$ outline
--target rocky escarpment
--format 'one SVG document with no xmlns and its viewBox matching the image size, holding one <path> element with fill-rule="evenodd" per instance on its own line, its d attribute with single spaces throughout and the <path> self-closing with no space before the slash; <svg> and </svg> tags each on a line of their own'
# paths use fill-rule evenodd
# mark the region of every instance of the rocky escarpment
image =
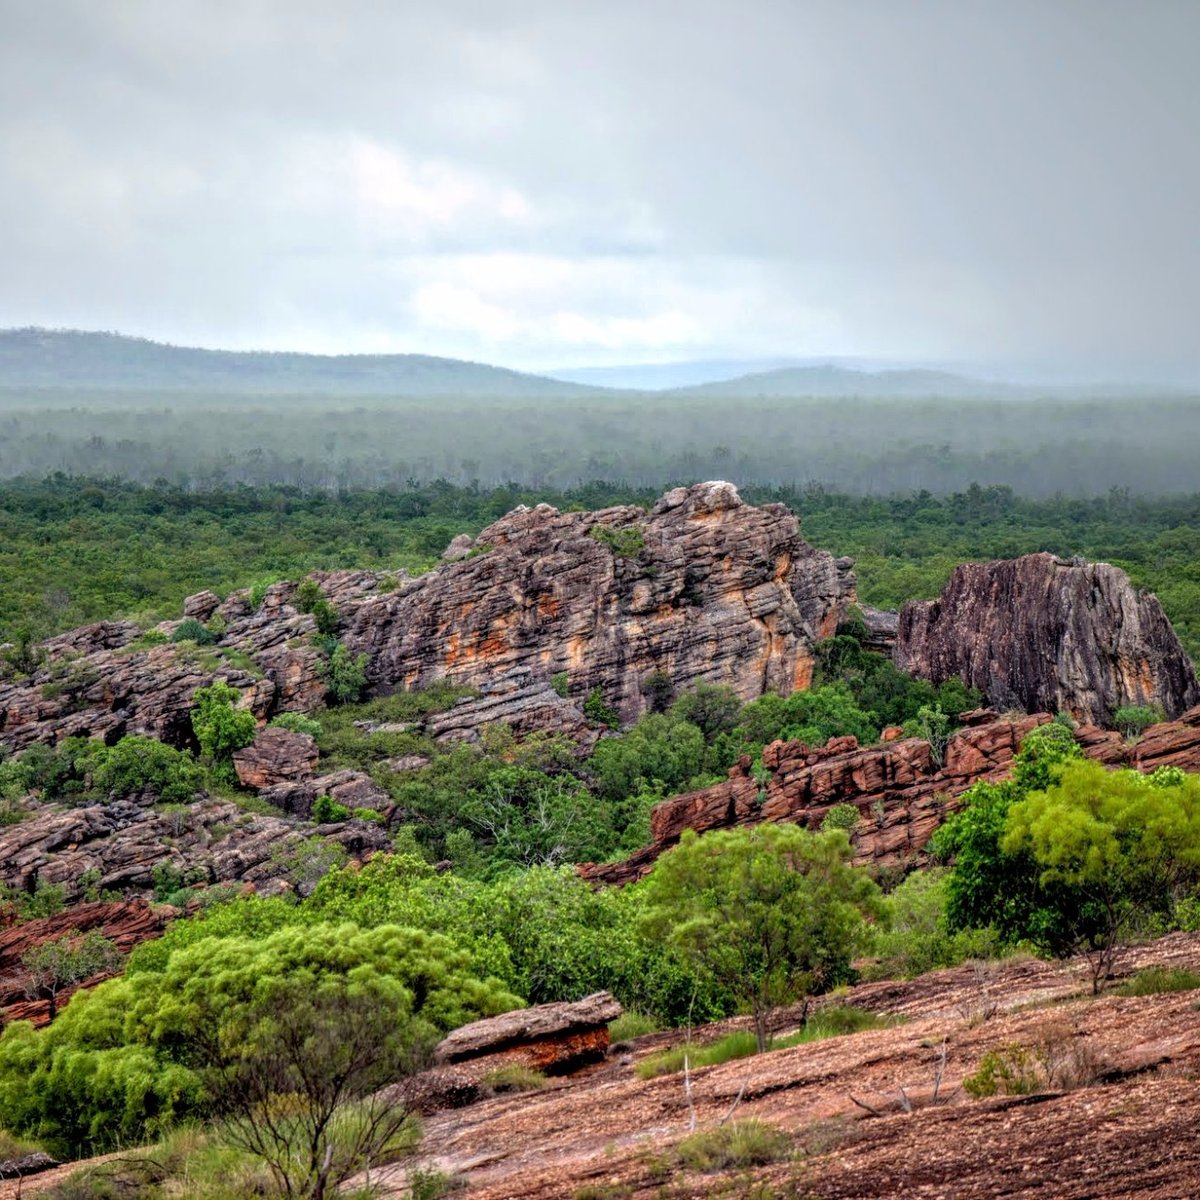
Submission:
<svg viewBox="0 0 1200 1200">
<path fill-rule="evenodd" d="M 729 684 L 744 698 L 809 686 L 815 643 L 832 634 L 853 595 L 852 563 L 806 545 L 795 517 L 781 505 L 749 506 L 728 483 L 708 483 L 667 493 L 649 513 L 630 505 L 591 513 L 561 513 L 547 505 L 516 510 L 455 549 L 454 559 L 421 577 L 349 571 L 313 574 L 335 615 L 336 633 L 353 656 L 366 654 L 369 687 L 378 694 L 445 680 L 479 689 L 483 695 L 442 722 L 438 736 L 473 739 L 483 724 L 500 720 L 522 731 L 551 727 L 575 736 L 587 732 L 579 704 L 595 690 L 629 722 L 646 710 L 648 676 L 681 691 L 700 682 Z M 26 679 L 0 683 L 0 744 L 10 749 L 72 736 L 100 737 L 111 743 L 126 734 L 145 734 L 182 746 L 192 742 L 188 715 L 195 689 L 221 677 L 242 692 L 241 703 L 263 721 L 278 711 L 309 711 L 323 700 L 322 655 L 312 642 L 317 620 L 299 609 L 295 583 L 277 583 L 253 606 L 246 591 L 220 601 L 210 592 L 188 598 L 184 613 L 219 626 L 213 645 L 150 644 L 130 622 L 101 622 L 47 642 L 47 660 Z M 173 636 L 179 622 L 166 622 L 154 631 L 160 638 Z"/>
<path fill-rule="evenodd" d="M 513 511 L 454 552 L 462 557 L 392 593 L 372 597 L 357 606 L 343 636 L 351 652 L 368 654 L 368 678 L 376 688 L 421 687 L 441 678 L 476 686 L 516 672 L 545 679 L 562 674 L 569 697 L 580 701 L 595 689 L 629 722 L 647 709 L 646 680 L 654 674 L 680 691 L 701 682 L 728 684 L 746 700 L 770 690 L 788 692 L 811 683 L 814 644 L 833 633 L 853 593 L 852 564 L 804 543 L 795 517 L 782 505 L 748 506 L 730 483 L 707 483 L 667 493 L 648 514 L 632 505 L 589 513 L 562 513 L 547 505 Z"/>
<path fill-rule="evenodd" d="M 1078 719 L 1104 725 L 1122 705 L 1156 705 L 1173 717 L 1200 701 L 1195 670 L 1155 596 L 1135 591 L 1123 571 L 1106 564 L 1064 560 L 1045 553 L 957 568 L 938 600 L 907 603 L 900 614 L 893 656 L 900 669 L 937 683 L 956 676 L 983 692 L 991 706 L 1028 711 L 1071 711 Z"/>
<path fill-rule="evenodd" d="M 1007 778 L 1020 741 L 1031 729 L 1050 720 L 1048 713 L 1002 719 L 987 710 L 968 715 L 970 723 L 950 738 L 939 763 L 929 742 L 913 738 L 862 748 L 853 737 L 834 738 L 823 748 L 811 748 L 798 741 L 772 743 L 763 750 L 763 764 L 771 773 L 764 785 L 752 777 L 748 758 L 740 761 L 721 784 L 664 800 L 651 811 L 651 843 L 623 862 L 586 865 L 580 869 L 585 878 L 605 884 L 622 884 L 641 877 L 687 828 L 699 832 L 769 821 L 789 821 L 815 828 L 834 804 L 853 804 L 860 817 L 852 832 L 856 863 L 889 866 L 914 861 L 962 793 L 977 781 Z M 1165 765 L 1200 772 L 1200 710 L 1198 706 L 1176 721 L 1152 726 L 1138 742 L 1130 743 L 1118 733 L 1081 725 L 1075 735 L 1085 755 L 1111 766 L 1131 766 L 1146 772 Z"/>
</svg>

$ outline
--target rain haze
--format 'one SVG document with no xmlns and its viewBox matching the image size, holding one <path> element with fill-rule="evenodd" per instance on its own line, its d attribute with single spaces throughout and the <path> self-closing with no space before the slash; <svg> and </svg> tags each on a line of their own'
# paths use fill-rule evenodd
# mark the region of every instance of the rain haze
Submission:
<svg viewBox="0 0 1200 1200">
<path fill-rule="evenodd" d="M 1194 68 L 1200 8 L 1190 0 L 1131 3 L 535 3 L 87 2 L 0 0 L 0 324 L 118 330 L 179 344 L 339 353 L 416 351 L 530 370 L 718 358 L 831 357 L 973 366 L 1000 375 L 1197 382 L 1195 314 L 1200 307 L 1200 78 Z"/>
</svg>

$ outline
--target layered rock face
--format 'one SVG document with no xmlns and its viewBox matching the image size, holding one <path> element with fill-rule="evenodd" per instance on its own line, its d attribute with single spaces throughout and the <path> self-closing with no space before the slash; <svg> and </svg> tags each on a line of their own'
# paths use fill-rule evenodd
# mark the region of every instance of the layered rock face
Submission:
<svg viewBox="0 0 1200 1200">
<path fill-rule="evenodd" d="M 960 795 L 976 782 L 1006 779 L 1023 736 L 1052 718 L 1046 713 L 1004 719 L 983 709 L 949 740 L 941 763 L 936 762 L 928 742 L 910 738 L 861 749 L 853 737 L 834 738 L 823 748 L 809 748 L 799 741 L 773 743 L 763 750 L 763 764 L 772 774 L 763 787 L 751 776 L 749 758 L 736 765 L 725 782 L 663 801 L 651 813 L 651 843 L 621 863 L 583 865 L 581 875 L 597 883 L 624 884 L 643 876 L 661 854 L 675 845 L 686 828 L 700 832 L 770 821 L 790 821 L 815 829 L 832 806 L 849 803 L 859 810 L 859 820 L 852 833 L 856 863 L 892 866 L 914 861 Z M 1116 732 L 1085 725 L 1075 731 L 1084 754 L 1113 767 L 1128 766 L 1147 772 L 1166 765 L 1200 772 L 1200 710 L 1198 706 L 1176 721 L 1153 726 L 1134 744 Z"/>
<path fill-rule="evenodd" d="M 854 594 L 852 563 L 806 545 L 795 517 L 781 505 L 747 506 L 731 484 L 717 482 L 678 489 L 664 496 L 649 514 L 631 505 L 590 513 L 561 513 L 547 505 L 511 512 L 468 544 L 457 538 L 454 559 L 418 578 L 362 572 L 313 573 L 338 615 L 338 636 L 353 655 L 366 653 L 369 686 L 379 694 L 444 679 L 482 689 L 485 695 L 440 722 L 438 737 L 475 739 L 481 725 L 500 720 L 523 732 L 544 727 L 582 736 L 587 728 L 578 705 L 596 688 L 627 722 L 644 713 L 646 676 L 663 672 L 679 691 L 701 682 L 729 684 L 744 698 L 809 686 L 815 643 L 832 634 Z M 221 677 L 241 691 L 242 701 L 262 722 L 275 712 L 318 708 L 324 696 L 320 653 L 308 642 L 316 622 L 294 606 L 296 584 L 278 583 L 254 609 L 243 591 L 220 603 L 210 592 L 188 598 L 185 613 L 223 620 L 225 628 L 213 646 L 138 643 L 139 631 L 129 622 L 102 622 L 51 640 L 46 664 L 27 680 L 0 684 L 0 744 L 12 749 L 73 736 L 101 737 L 110 742 L 134 732 L 181 745 L 191 744 L 189 713 L 195 689 Z M 568 678 L 565 700 L 548 686 L 559 672 Z M 169 637 L 179 622 L 168 622 L 158 630 Z"/>
<path fill-rule="evenodd" d="M 1124 572 L 1109 565 L 1067 561 L 1045 553 L 957 568 L 938 600 L 908 603 L 901 611 L 893 655 L 899 668 L 937 683 L 956 676 L 982 691 L 993 708 L 1018 707 L 1028 712 L 1068 710 L 1082 721 L 1104 724 L 1124 705 L 1159 705 L 1171 718 L 1200 701 L 1195 671 L 1155 596 L 1135 591 Z"/>
<path fill-rule="evenodd" d="M 357 607 L 342 638 L 352 652 L 369 655 L 368 678 L 375 688 L 420 687 L 442 678 L 473 685 L 515 673 L 544 679 L 565 672 L 570 698 L 582 699 L 597 687 L 627 722 L 646 711 L 645 678 L 662 671 L 679 690 L 703 682 L 729 684 L 747 701 L 769 690 L 787 692 L 810 684 L 815 643 L 833 633 L 853 594 L 851 562 L 811 548 L 801 539 L 796 518 L 781 505 L 748 506 L 731 484 L 718 482 L 677 489 L 664 496 L 647 516 L 639 507 L 617 507 L 593 513 L 562 513 L 547 505 L 512 512 L 454 551 L 461 557 L 391 594 L 372 597 Z"/>
</svg>

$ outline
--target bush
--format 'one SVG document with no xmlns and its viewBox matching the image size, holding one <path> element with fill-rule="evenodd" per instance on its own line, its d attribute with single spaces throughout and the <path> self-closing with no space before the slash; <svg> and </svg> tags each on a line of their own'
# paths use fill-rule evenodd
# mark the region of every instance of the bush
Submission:
<svg viewBox="0 0 1200 1200">
<path fill-rule="evenodd" d="M 1124 706 L 1115 711 L 1112 718 L 1112 723 L 1126 738 L 1131 739 L 1140 735 L 1150 726 L 1165 719 L 1161 709 L 1148 706 Z"/>
<path fill-rule="evenodd" d="M 244 709 L 235 709 L 234 705 L 240 698 L 239 691 L 220 679 L 208 686 L 198 689 L 193 696 L 194 706 L 191 716 L 192 727 L 202 752 L 211 763 L 219 767 L 229 764 L 233 752 L 251 743 L 257 733 L 257 723 L 252 712 Z"/>
<path fill-rule="evenodd" d="M 1200 974 L 1189 969 L 1152 966 L 1138 971 L 1116 991 L 1122 996 L 1139 996 L 1195 990 L 1200 988 Z"/>
<path fill-rule="evenodd" d="M 181 622 L 171 635 L 170 642 L 175 643 L 190 641 L 199 645 L 212 644 L 217 640 L 216 635 L 209 629 L 195 618 L 189 616 Z"/>
<path fill-rule="evenodd" d="M 189 751 L 175 749 L 153 738 L 131 735 L 121 739 L 114 746 L 98 751 L 93 772 L 93 783 L 96 790 L 111 800 L 150 792 L 167 804 L 185 804 L 193 800 L 204 784 L 204 772 Z"/>
<path fill-rule="evenodd" d="M 612 730 L 619 727 L 619 712 L 606 703 L 602 690 L 596 686 L 587 696 L 582 707 L 585 716 L 591 721 L 605 725 Z"/>
<path fill-rule="evenodd" d="M 840 830 L 848 834 L 855 829 L 859 821 L 860 814 L 856 806 L 844 802 L 831 807 L 825 815 L 820 824 L 821 831 Z"/>
<path fill-rule="evenodd" d="M 599 524 L 592 526 L 589 531 L 590 536 L 599 543 L 608 547 L 615 557 L 636 557 L 644 547 L 644 533 L 641 527 L 637 525 L 618 527 Z"/>
<path fill-rule="evenodd" d="M 345 645 L 338 643 L 332 647 L 326 660 L 318 670 L 326 684 L 326 700 L 337 705 L 355 703 L 359 700 L 366 686 L 366 667 L 368 660 L 366 653 L 352 657 Z"/>
<path fill-rule="evenodd" d="M 271 727 L 280 728 L 293 732 L 307 734 L 318 738 L 323 733 L 323 726 L 319 721 L 303 714 L 292 712 L 278 714 L 269 723 Z"/>
<path fill-rule="evenodd" d="M 972 1097 L 983 1098 L 998 1095 L 1023 1095 L 1035 1093 L 1043 1086 L 1043 1078 L 1037 1059 L 1031 1050 L 1019 1044 L 1013 1044 L 1006 1047 L 988 1051 L 983 1057 L 976 1072 L 963 1080 L 963 1087 Z"/>
<path fill-rule="evenodd" d="M 322 794 L 315 799 L 312 809 L 312 820 L 318 824 L 325 824 L 342 822 L 348 820 L 351 814 L 348 807 L 336 801 L 330 795 Z"/>
</svg>

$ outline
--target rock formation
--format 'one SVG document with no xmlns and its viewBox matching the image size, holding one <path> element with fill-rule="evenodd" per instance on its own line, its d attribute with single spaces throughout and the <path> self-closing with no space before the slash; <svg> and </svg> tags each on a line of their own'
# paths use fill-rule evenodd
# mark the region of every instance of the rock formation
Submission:
<svg viewBox="0 0 1200 1200">
<path fill-rule="evenodd" d="M 182 811 L 162 812 L 127 801 L 70 809 L 45 808 L 16 824 L 0 828 L 0 883 L 31 892 L 39 882 L 63 887 L 69 900 L 80 899 L 80 878 L 87 871 L 98 872 L 98 888 L 147 892 L 154 886 L 153 869 L 163 863 L 178 870 L 185 877 L 212 884 L 250 882 L 265 894 L 294 887 L 304 893 L 329 860 L 309 861 L 309 840 L 315 832 L 356 858 L 391 846 L 388 832 L 374 823 L 353 820 L 329 826 L 301 826 L 287 818 L 243 812 L 234 802 L 202 801 Z"/>
<path fill-rule="evenodd" d="M 244 787 L 261 792 L 272 786 L 306 780 L 315 776 L 319 758 L 317 743 L 312 736 L 279 728 L 268 727 L 260 730 L 251 744 L 233 753 L 233 764 L 239 783 Z"/>
<path fill-rule="evenodd" d="M 599 992 L 578 1001 L 544 1004 L 473 1022 L 454 1030 L 436 1047 L 435 1058 L 439 1064 L 470 1064 L 474 1069 L 486 1070 L 516 1064 L 552 1074 L 562 1074 L 604 1058 L 609 1044 L 608 1023 L 622 1014 L 622 1006 L 607 992 Z"/>
<path fill-rule="evenodd" d="M 752 776 L 748 758 L 736 765 L 725 782 L 660 802 L 651 813 L 651 843 L 622 862 L 580 867 L 582 876 L 597 883 L 622 884 L 643 876 L 662 853 L 677 843 L 684 829 L 703 831 L 769 821 L 792 821 L 815 829 L 832 806 L 853 804 L 861 814 L 852 835 L 856 863 L 892 866 L 914 861 L 962 793 L 976 781 L 1005 779 L 1021 740 L 1029 730 L 1050 720 L 1048 713 L 1002 719 L 984 709 L 950 739 L 940 765 L 927 741 L 907 738 L 861 749 L 853 737 L 833 738 L 824 748 L 812 749 L 797 741 L 772 743 L 763 750 L 763 763 L 772 774 L 762 787 Z M 1146 771 L 1169 765 L 1200 772 L 1200 710 L 1197 706 L 1177 721 L 1153 726 L 1136 743 L 1129 743 L 1118 733 L 1081 725 L 1075 735 L 1085 755 L 1112 766 L 1130 766 Z"/>
<path fill-rule="evenodd" d="M 748 506 L 729 483 L 707 483 L 667 493 L 648 514 L 632 505 L 588 513 L 562 513 L 547 505 L 512 512 L 480 533 L 464 556 L 390 593 L 371 596 L 356 607 L 342 637 L 352 653 L 368 654 L 368 679 L 378 690 L 424 686 L 440 678 L 477 686 L 518 671 L 543 681 L 564 673 L 569 697 L 580 702 L 595 689 L 629 722 L 646 710 L 645 679 L 663 672 L 679 690 L 703 682 L 729 684 L 747 701 L 771 689 L 786 691 L 809 686 L 815 643 L 833 633 L 853 593 L 852 564 L 804 543 L 795 517 L 781 505 Z"/>
<path fill-rule="evenodd" d="M 587 730 L 579 705 L 594 689 L 629 722 L 646 710 L 646 677 L 663 672 L 679 690 L 704 682 L 729 684 L 744 698 L 809 686 L 815 643 L 832 634 L 853 595 L 852 563 L 805 544 L 795 517 L 781 505 L 749 506 L 728 483 L 707 483 L 667 493 L 649 514 L 631 505 L 590 513 L 561 513 L 547 505 L 513 511 L 467 544 L 457 538 L 453 560 L 414 580 L 400 574 L 345 571 L 313 574 L 338 616 L 338 635 L 352 655 L 366 654 L 368 682 L 377 694 L 444 680 L 480 689 L 482 696 L 438 721 L 437 736 L 474 739 L 484 724 L 501 720 L 519 731 L 550 727 L 574 736 Z M 320 651 L 311 644 L 315 618 L 295 608 L 296 584 L 278 583 L 269 587 L 256 609 L 244 590 L 215 605 L 211 592 L 188 597 L 183 611 L 224 622 L 214 645 L 147 643 L 131 622 L 100 622 L 47 642 L 47 662 L 25 680 L 0 683 L 0 744 L 14 751 L 37 742 L 89 735 L 112 742 L 126 734 L 147 734 L 177 745 L 192 745 L 189 715 L 194 690 L 220 677 L 242 692 L 242 703 L 263 722 L 277 711 L 311 711 L 324 699 Z M 558 674 L 565 675 L 566 699 L 549 686 Z M 155 632 L 169 639 L 180 622 L 165 622 Z"/>
<path fill-rule="evenodd" d="M 97 932 L 112 941 L 120 953 L 127 954 L 139 944 L 158 936 L 167 925 L 172 909 L 152 908 L 144 899 L 114 902 L 100 901 L 79 904 L 54 916 L 25 921 L 0 931 L 0 1005 L 7 1020 L 30 1020 L 39 1025 L 49 1021 L 49 1005 L 47 1000 L 29 1000 L 26 995 L 27 974 L 21 960 L 32 948 L 73 934 Z M 60 1004 L 69 992 L 58 997 Z"/>
<path fill-rule="evenodd" d="M 909 602 L 901 611 L 894 652 L 895 663 L 903 670 L 938 683 L 955 676 L 983 692 L 993 708 L 1017 707 L 1027 712 L 1068 710 L 1083 721 L 1104 724 L 1121 705 L 1157 705 L 1172 718 L 1200 701 L 1195 671 L 1155 596 L 1135 591 L 1124 572 L 1109 565 L 1067 561 L 1045 553 L 957 568 L 937 601 Z"/>
</svg>

